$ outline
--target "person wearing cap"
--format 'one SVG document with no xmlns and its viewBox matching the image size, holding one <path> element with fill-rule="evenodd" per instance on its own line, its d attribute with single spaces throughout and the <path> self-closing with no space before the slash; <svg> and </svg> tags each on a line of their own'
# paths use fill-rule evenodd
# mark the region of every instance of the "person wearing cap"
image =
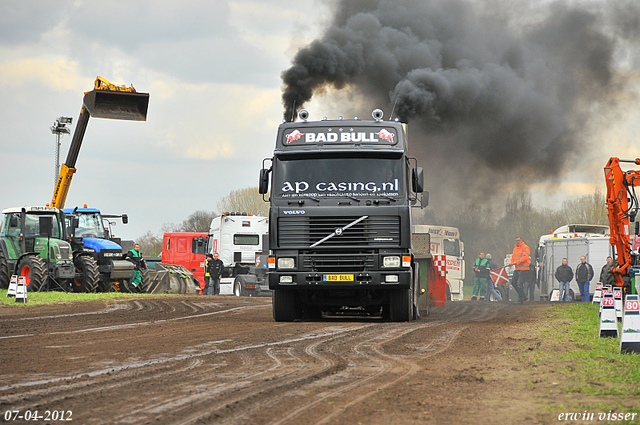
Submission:
<svg viewBox="0 0 640 425">
<path fill-rule="evenodd" d="M 202 289 L 202 295 L 212 295 L 212 288 L 210 284 L 210 263 L 213 259 L 213 255 L 210 253 L 206 255 L 204 266 L 204 286 Z"/>
</svg>

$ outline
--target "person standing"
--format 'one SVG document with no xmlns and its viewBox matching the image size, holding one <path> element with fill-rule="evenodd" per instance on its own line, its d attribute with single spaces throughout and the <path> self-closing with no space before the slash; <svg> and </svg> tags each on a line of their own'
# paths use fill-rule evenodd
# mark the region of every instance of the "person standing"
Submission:
<svg viewBox="0 0 640 425">
<path fill-rule="evenodd" d="M 503 282 L 497 285 L 496 286 L 497 290 L 504 301 L 509 301 L 509 294 L 508 281 L 503 281 Z M 489 260 L 489 265 L 491 270 L 494 270 L 499 268 L 497 264 L 492 260 L 492 258 L 491 254 L 487 253 L 485 257 Z"/>
<path fill-rule="evenodd" d="M 536 273 L 535 261 L 530 261 L 529 271 L 526 275 L 524 291 L 525 295 L 525 301 L 534 301 L 534 298 L 537 278 Z"/>
<path fill-rule="evenodd" d="M 213 260 L 209 261 L 210 284 L 214 285 L 213 286 L 213 295 L 220 295 L 220 279 L 223 273 L 224 267 L 222 260 L 220 260 L 217 251 L 213 255 Z"/>
<path fill-rule="evenodd" d="M 530 249 L 519 236 L 514 240 L 516 241 L 509 266 L 516 266 L 512 278 L 512 285 L 516 290 L 518 294 L 518 303 L 523 304 L 525 299 L 524 288 L 525 281 L 530 270 Z"/>
<path fill-rule="evenodd" d="M 210 262 L 213 261 L 213 256 L 211 253 L 207 253 L 205 258 L 204 267 L 204 287 L 202 291 L 202 295 L 212 295 L 212 288 L 210 276 L 211 276 L 210 271 Z"/>
<path fill-rule="evenodd" d="M 486 288 L 485 295 L 486 293 L 485 300 L 489 302 L 491 293 L 497 301 L 502 301 L 503 297 L 494 289 L 495 284 L 494 283 L 490 273 L 487 279 Z M 492 260 L 491 254 L 487 253 L 484 257 L 487 259 L 489 272 L 498 268 L 497 264 Z"/>
<path fill-rule="evenodd" d="M 580 256 L 581 263 L 576 267 L 575 276 L 576 280 L 578 284 L 581 295 L 581 301 L 586 302 L 590 301 L 590 295 L 589 290 L 590 282 L 593 278 L 594 274 L 594 270 L 590 264 L 586 262 L 586 256 Z"/>
<path fill-rule="evenodd" d="M 600 275 L 600 281 L 604 287 L 604 285 L 608 285 L 615 286 L 615 281 L 613 275 L 610 271 L 615 265 L 615 264 L 611 256 L 608 256 L 606 260 L 606 264 L 602 267 Z"/>
<path fill-rule="evenodd" d="M 474 267 L 475 276 L 474 281 L 473 294 L 471 300 L 474 301 L 478 299 L 478 295 L 480 295 L 480 300 L 484 299 L 486 290 L 487 282 L 488 277 L 489 278 L 490 274 L 488 266 L 489 265 L 484 253 L 480 252 L 478 257 L 475 262 Z"/>
<path fill-rule="evenodd" d="M 574 273 L 570 266 L 568 266 L 568 262 L 567 258 L 562 258 L 562 264 L 556 269 L 555 276 L 559 283 L 559 301 L 571 301 L 569 289 L 570 289 L 570 283 L 573 279 Z"/>
<path fill-rule="evenodd" d="M 141 282 L 141 271 L 139 270 L 146 268 L 146 264 L 143 259 L 140 250 L 140 244 L 136 243 L 133 249 L 127 252 L 125 259 L 133 263 L 134 265 L 134 274 L 133 278 L 128 282 L 137 288 Z"/>
</svg>

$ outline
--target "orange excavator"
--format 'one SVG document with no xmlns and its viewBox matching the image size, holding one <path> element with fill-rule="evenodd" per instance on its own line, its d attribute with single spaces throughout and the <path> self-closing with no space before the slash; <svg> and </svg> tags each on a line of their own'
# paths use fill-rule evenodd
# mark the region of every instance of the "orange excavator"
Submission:
<svg viewBox="0 0 640 425">
<path fill-rule="evenodd" d="M 640 165 L 640 158 L 632 159 L 620 159 L 612 156 L 604 168 L 607 191 L 606 200 L 610 229 L 610 243 L 614 247 L 617 258 L 617 264 L 610 270 L 614 277 L 615 286 L 622 287 L 625 294 L 634 291 L 629 273 L 631 267 L 638 263 L 638 255 L 632 247 L 630 235 L 630 222 L 635 222 L 635 235 L 640 235 L 640 221 L 635 221 L 640 206 L 636 193 L 635 187 L 640 185 L 640 171 L 636 170 L 623 171 L 619 163 L 627 163 Z"/>
</svg>

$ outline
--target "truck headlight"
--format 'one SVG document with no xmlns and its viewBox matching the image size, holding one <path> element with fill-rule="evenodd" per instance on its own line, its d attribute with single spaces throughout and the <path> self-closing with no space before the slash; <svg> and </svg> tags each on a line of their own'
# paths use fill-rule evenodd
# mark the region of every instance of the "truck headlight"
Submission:
<svg viewBox="0 0 640 425">
<path fill-rule="evenodd" d="M 295 262 L 293 258 L 287 257 L 282 257 L 277 259 L 277 263 L 278 269 L 293 269 L 295 266 Z"/>
<path fill-rule="evenodd" d="M 385 278 L 385 282 L 390 283 L 398 283 L 399 281 L 399 276 L 397 275 L 386 275 Z"/>
<path fill-rule="evenodd" d="M 291 276 L 280 276 L 280 283 L 293 283 L 293 277 Z"/>
<path fill-rule="evenodd" d="M 398 256 L 387 256 L 383 258 L 383 267 L 393 268 L 397 268 L 400 267 L 400 257 Z"/>
</svg>

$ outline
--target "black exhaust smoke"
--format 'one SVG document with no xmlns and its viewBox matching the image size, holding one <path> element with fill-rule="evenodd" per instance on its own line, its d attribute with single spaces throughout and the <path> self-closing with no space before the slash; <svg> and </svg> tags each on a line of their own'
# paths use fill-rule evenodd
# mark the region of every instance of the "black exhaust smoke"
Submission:
<svg viewBox="0 0 640 425">
<path fill-rule="evenodd" d="M 617 61 L 624 54 L 627 66 L 637 71 L 640 66 L 638 51 L 634 46 L 640 39 L 640 6 L 634 1 L 547 3 L 533 2 L 449 0 L 361 1 L 343 0 L 335 5 L 332 22 L 322 37 L 296 53 L 291 69 L 282 72 L 284 119 L 289 120 L 315 94 L 334 89 L 347 89 L 358 102 L 341 105 L 340 113 L 367 116 L 374 107 L 384 107 L 387 118 L 395 104 L 394 115 L 409 123 L 410 149 L 423 162 L 433 183 L 443 181 L 448 191 L 481 199 L 504 183 L 527 183 L 552 180 L 567 171 L 568 160 L 586 149 L 593 131 L 613 123 L 623 108 L 621 92 L 629 93 L 631 73 L 621 73 Z"/>
</svg>

